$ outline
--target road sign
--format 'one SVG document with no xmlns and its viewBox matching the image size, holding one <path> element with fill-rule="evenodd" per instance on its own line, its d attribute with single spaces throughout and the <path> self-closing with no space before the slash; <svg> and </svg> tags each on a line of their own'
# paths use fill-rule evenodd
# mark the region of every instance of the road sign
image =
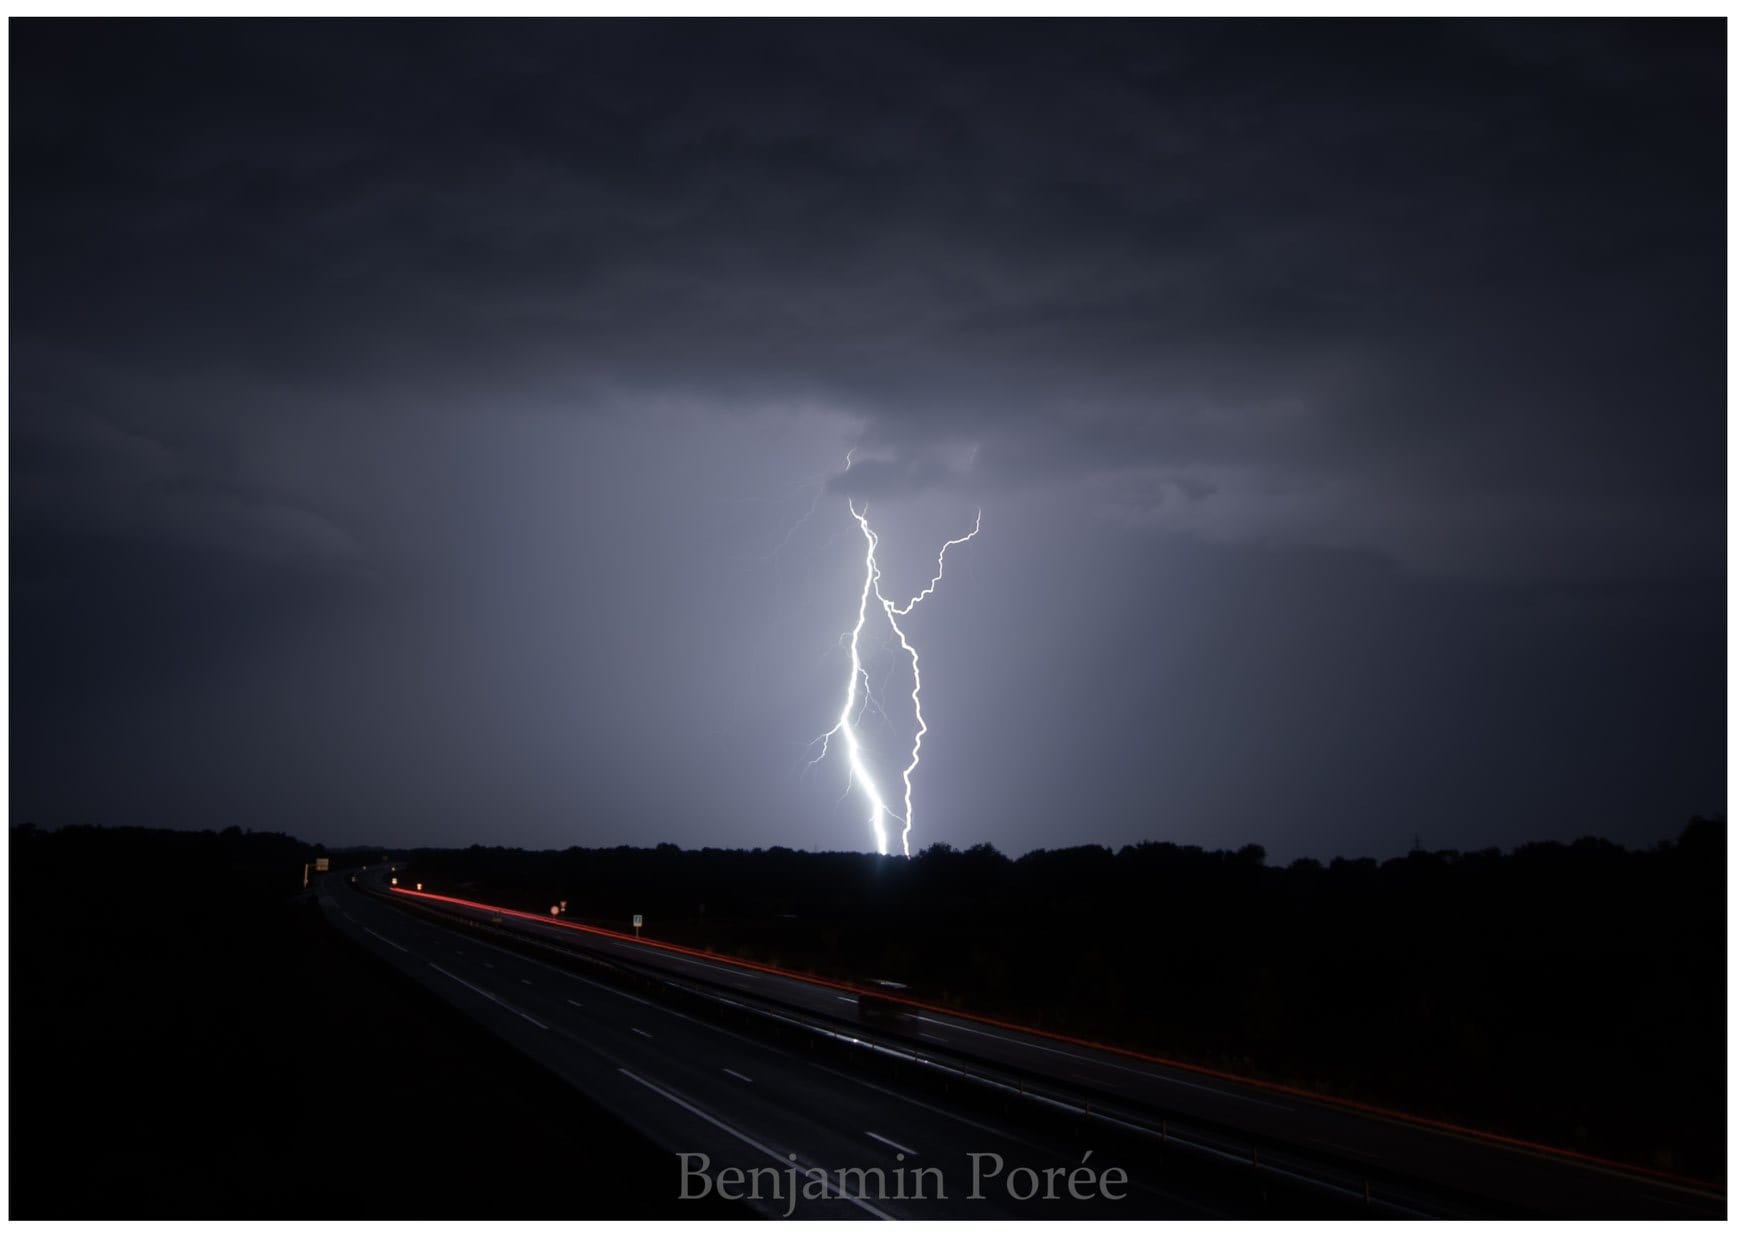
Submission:
<svg viewBox="0 0 1744 1240">
<path fill-rule="evenodd" d="M 633 915 L 632 920 L 633 927 L 638 937 L 643 924 L 643 916 L 639 913 Z"/>
</svg>

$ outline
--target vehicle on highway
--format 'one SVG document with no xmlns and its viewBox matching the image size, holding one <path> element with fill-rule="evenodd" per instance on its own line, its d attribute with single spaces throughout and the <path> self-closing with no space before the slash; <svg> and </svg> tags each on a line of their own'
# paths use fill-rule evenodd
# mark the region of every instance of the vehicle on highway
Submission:
<svg viewBox="0 0 1744 1240">
<path fill-rule="evenodd" d="M 916 1009 L 907 1002 L 910 988 L 904 983 L 883 979 L 866 979 L 858 996 L 858 1015 L 862 1022 L 885 1028 L 909 1028 L 919 1023 Z"/>
</svg>

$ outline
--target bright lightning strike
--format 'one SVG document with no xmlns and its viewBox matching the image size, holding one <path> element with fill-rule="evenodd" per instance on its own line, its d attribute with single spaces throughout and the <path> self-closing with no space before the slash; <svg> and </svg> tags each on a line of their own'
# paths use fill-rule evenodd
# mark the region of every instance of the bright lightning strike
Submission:
<svg viewBox="0 0 1744 1240">
<path fill-rule="evenodd" d="M 851 656 L 845 699 L 836 725 L 820 737 L 823 747 L 813 764 L 827 755 L 829 738 L 841 734 L 847 749 L 850 792 L 857 783 L 867 799 L 870 823 L 880 855 L 888 851 L 888 834 L 884 821 L 886 816 L 900 822 L 903 856 L 910 855 L 910 835 L 913 824 L 913 776 L 919 765 L 923 740 L 929 729 L 922 709 L 919 652 L 897 619 L 909 615 L 917 605 L 932 594 L 943 580 L 945 557 L 950 548 L 972 540 L 981 531 L 981 514 L 978 510 L 971 532 L 946 542 L 938 552 L 936 573 L 927 587 L 899 608 L 883 595 L 876 555 L 878 539 L 867 518 L 867 507 L 855 508 L 850 500 L 848 509 L 861 529 L 866 545 L 865 571 L 855 627 L 842 636 Z M 864 632 L 869 602 L 876 597 L 894 634 L 909 657 L 912 676 L 911 695 L 917 726 L 906 767 L 902 770 L 903 812 L 899 818 L 889 807 L 865 761 L 865 757 L 855 727 L 866 706 L 862 703 L 859 716 L 854 709 L 864 685 L 867 703 L 871 703 L 871 685 L 860 654 L 860 640 Z"/>
<path fill-rule="evenodd" d="M 944 557 L 950 547 L 967 542 L 980 532 L 981 513 L 978 509 L 974 526 L 969 534 L 947 542 L 941 547 L 937 560 L 937 572 L 927 587 L 901 608 L 896 607 L 879 593 L 887 618 L 903 649 L 910 657 L 913 682 L 911 695 L 917 724 L 908 765 L 903 769 L 904 805 L 902 842 L 904 857 L 909 855 L 909 840 L 913 819 L 913 800 L 912 777 L 919 764 L 923 739 L 929 730 L 922 710 L 919 653 L 897 621 L 897 616 L 905 616 L 936 589 L 944 574 Z M 877 588 L 876 576 L 873 585 Z"/>
<path fill-rule="evenodd" d="M 849 508 L 862 530 L 866 544 L 866 569 L 856 622 L 850 633 L 844 635 L 850 654 L 850 667 L 845 697 L 837 724 L 820 738 L 824 747 L 814 763 L 827 755 L 829 738 L 840 733 L 846 745 L 851 787 L 857 782 L 867 798 L 871 825 L 880 855 L 887 851 L 888 838 L 883 819 L 891 814 L 865 762 L 855 728 L 854 708 L 859 697 L 861 683 L 867 681 L 860 655 L 859 642 L 865 627 L 869 602 L 874 595 L 888 608 L 877 588 L 879 573 L 876 561 L 877 536 L 867 522 L 864 507 L 856 512 L 850 500 Z M 867 701 L 871 699 L 870 686 L 867 682 Z"/>
<path fill-rule="evenodd" d="M 895 615 L 907 615 L 921 601 L 932 594 L 944 577 L 944 560 L 946 552 L 952 547 L 966 543 L 980 533 L 981 523 L 981 512 L 978 508 L 973 529 L 966 535 L 947 541 L 941 548 L 937 558 L 937 571 L 928 586 L 901 608 L 891 608 Z"/>
</svg>

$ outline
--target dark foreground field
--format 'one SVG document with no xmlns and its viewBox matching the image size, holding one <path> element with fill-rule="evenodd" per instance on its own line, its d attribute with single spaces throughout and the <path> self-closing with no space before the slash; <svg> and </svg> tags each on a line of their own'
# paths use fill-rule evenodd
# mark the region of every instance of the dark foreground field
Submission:
<svg viewBox="0 0 1744 1240">
<path fill-rule="evenodd" d="M 539 852 L 492 848 L 395 853 L 403 875 L 431 889 L 537 911 L 564 900 L 575 920 L 624 929 L 639 911 L 651 936 L 841 978 L 900 978 L 935 1002 L 1708 1180 L 1725 1177 L 1725 827 L 1698 819 L 1661 848 L 1633 852 L 1596 840 L 1487 852 L 1268 866 L 1258 849 L 1211 853 L 1166 844 L 1062 850 L 1009 859 L 986 847 L 901 858 L 763 850 L 606 849 Z M 669 1160 L 616 1120 L 345 942 L 299 894 L 301 866 L 316 850 L 287 836 L 21 827 L 12 831 L 12 1163 L 15 1216 L 640 1217 L 649 1201 L 672 1202 Z M 381 859 L 378 851 L 336 856 L 336 864 Z"/>
<path fill-rule="evenodd" d="M 122 831 L 11 832 L 11 1215 L 15 1218 L 576 1218 L 634 1218 L 675 1213 L 670 1157 L 428 993 L 347 943 L 310 902 L 296 898 L 307 847 L 281 836 Z"/>
</svg>

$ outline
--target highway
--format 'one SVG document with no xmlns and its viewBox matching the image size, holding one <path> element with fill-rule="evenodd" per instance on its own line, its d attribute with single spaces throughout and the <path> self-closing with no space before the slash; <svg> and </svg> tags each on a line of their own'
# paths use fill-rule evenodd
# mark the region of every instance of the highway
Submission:
<svg viewBox="0 0 1744 1240">
<path fill-rule="evenodd" d="M 752 1208 L 776 1216 L 811 1218 L 1201 1218 L 1218 1216 L 1215 1207 L 1150 1182 L 1140 1168 L 1126 1169 L 1131 1183 L 1108 1182 L 1122 1200 L 1073 1201 L 1057 1179 L 1057 1201 L 1012 1199 L 998 1170 L 1087 1167 L 1103 1173 L 1113 1165 L 1083 1146 L 1039 1139 L 1030 1125 L 997 1123 L 791 1056 L 787 1050 L 656 1005 L 647 999 L 396 909 L 332 876 L 319 885 L 319 903 L 341 931 L 567 1081 L 673 1154 L 672 1192 L 703 1191 L 700 1178 L 680 1179 L 685 1166 L 699 1172 L 701 1154 L 715 1183 L 722 1168 L 765 1169 Z M 839 1190 L 838 1169 L 854 1169 L 845 1189 L 823 1198 L 809 1170 L 822 1170 Z M 408 1082 L 407 1088 L 440 1088 L 440 1082 Z M 650 1217 L 661 1217 L 661 1202 L 651 1202 Z M 576 1202 L 577 1217 L 587 1217 L 586 1201 Z"/>
<path fill-rule="evenodd" d="M 1209 1168 L 1239 1164 L 1284 1190 L 1315 1195 L 1333 1213 L 1492 1217 L 1723 1218 L 1725 1198 L 1718 1189 L 1342 1105 L 959 1014 L 924 1009 L 899 1026 L 867 1028 L 852 990 L 598 928 L 390 886 L 386 867 L 371 867 L 356 886 L 328 880 L 319 897 L 341 928 L 673 1151 L 707 1153 L 712 1167 L 883 1168 L 900 1189 L 914 1166 L 940 1169 L 944 1199 L 800 1201 L 794 1213 L 811 1217 L 1200 1217 L 1253 1209 L 1204 1183 L 1183 1191 L 1178 1158 L 1169 1184 L 1141 1152 L 1124 1200 L 1013 1200 L 998 1177 L 973 1178 L 975 1168 L 1075 1168 L 1087 1149 L 1132 1152 L 1136 1141 L 1195 1156 Z M 822 1051 L 795 1055 L 791 1041 L 718 1016 L 729 1008 L 826 1042 L 903 1059 L 909 1076 L 898 1080 Z M 1023 1105 L 994 1112 L 959 1101 L 942 1106 L 933 1087 L 944 1078 L 974 1082 L 982 1099 L 1015 1094 Z M 752 1206 L 781 1215 L 784 1201 Z"/>
</svg>

